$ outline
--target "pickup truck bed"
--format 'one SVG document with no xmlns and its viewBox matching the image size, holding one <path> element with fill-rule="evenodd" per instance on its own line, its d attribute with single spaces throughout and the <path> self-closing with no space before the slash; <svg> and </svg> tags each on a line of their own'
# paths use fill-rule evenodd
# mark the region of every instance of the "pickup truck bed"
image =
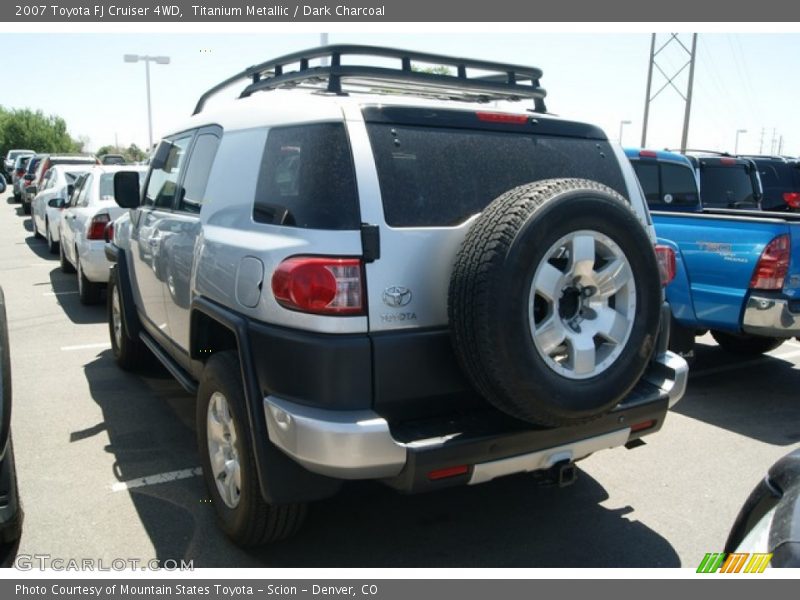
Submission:
<svg viewBox="0 0 800 600">
<path fill-rule="evenodd" d="M 688 213 L 653 211 L 652 216 L 660 244 L 672 242 L 676 255 L 677 268 L 676 279 L 667 287 L 667 297 L 678 325 L 696 330 L 708 329 L 730 333 L 786 338 L 800 336 L 800 215 L 754 211 L 718 209 L 704 209 L 698 212 Z M 788 263 L 781 283 L 779 275 L 768 285 L 753 280 L 758 266 L 766 274 L 772 273 L 781 261 Z M 763 256 L 766 247 L 782 236 L 784 241 L 775 243 L 784 247 L 782 256 Z"/>
</svg>

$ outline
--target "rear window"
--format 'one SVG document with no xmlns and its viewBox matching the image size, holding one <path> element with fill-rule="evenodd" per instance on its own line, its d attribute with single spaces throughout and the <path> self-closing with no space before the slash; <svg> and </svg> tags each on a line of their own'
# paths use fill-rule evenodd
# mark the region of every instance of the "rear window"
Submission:
<svg viewBox="0 0 800 600">
<path fill-rule="evenodd" d="M 440 128 L 378 123 L 368 123 L 368 130 L 377 166 L 386 223 L 395 227 L 424 227 L 457 225 L 482 210 L 494 199 L 509 189 L 527 183 L 550 178 L 576 177 L 594 180 L 607 185 L 627 198 L 627 192 L 622 174 L 609 143 L 602 141 L 494 131 Z"/>
<path fill-rule="evenodd" d="M 352 157 L 344 126 L 340 123 L 321 123 L 319 124 L 274 128 L 269 131 L 259 173 L 253 217 L 256 222 L 315 229 L 346 230 L 360 228 L 360 217 Z"/>
<path fill-rule="evenodd" d="M 786 162 L 776 160 L 772 161 L 756 160 L 763 189 L 762 207 L 766 210 L 779 209 L 786 209 L 787 207 L 782 195 L 787 192 L 800 192 L 800 170 L 796 163 Z"/>
<path fill-rule="evenodd" d="M 726 166 L 718 166 L 706 164 L 700 170 L 701 195 L 704 206 L 719 208 L 752 208 L 756 206 L 754 195 L 753 181 L 744 165 Z"/>
</svg>

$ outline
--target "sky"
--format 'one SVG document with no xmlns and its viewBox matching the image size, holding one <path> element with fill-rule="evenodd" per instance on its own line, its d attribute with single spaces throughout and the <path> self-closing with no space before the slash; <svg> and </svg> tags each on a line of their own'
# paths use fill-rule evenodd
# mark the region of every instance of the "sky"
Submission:
<svg viewBox="0 0 800 600">
<path fill-rule="evenodd" d="M 265 33 L 14 33 L 0 32 L 0 47 L 17 49 L 30 75 L 7 79 L 0 93 L 0 104 L 6 108 L 29 108 L 64 117 L 72 137 L 87 138 L 90 151 L 110 143 L 148 145 L 145 64 L 123 62 L 123 54 L 169 55 L 170 65 L 150 64 L 154 139 L 158 139 L 190 115 L 199 96 L 207 89 L 248 66 L 277 56 L 320 45 L 320 34 L 308 32 L 287 34 Z M 599 125 L 613 141 L 621 136 L 625 146 L 640 146 L 651 35 L 647 33 L 416 33 L 336 33 L 328 34 L 329 43 L 363 43 L 536 66 L 543 69 L 542 85 L 548 90 L 547 110 L 562 116 Z M 800 156 L 800 121 L 797 117 L 800 78 L 794 76 L 796 59 L 800 54 L 800 33 L 699 33 L 694 88 L 688 147 L 733 152 L 739 129 L 738 151 L 742 153 L 777 152 L 782 139 L 782 154 Z M 677 148 L 680 144 L 685 103 L 669 85 L 651 103 L 647 142 L 649 148 Z M 657 64 L 671 77 L 688 59 L 688 54 L 673 41 L 657 56 Z M 652 95 L 668 81 L 656 70 L 653 76 Z M 673 82 L 685 93 L 688 67 Z M 658 33 L 657 48 L 669 39 L 669 33 Z M 690 48 L 691 34 L 679 34 L 683 43 Z"/>
</svg>

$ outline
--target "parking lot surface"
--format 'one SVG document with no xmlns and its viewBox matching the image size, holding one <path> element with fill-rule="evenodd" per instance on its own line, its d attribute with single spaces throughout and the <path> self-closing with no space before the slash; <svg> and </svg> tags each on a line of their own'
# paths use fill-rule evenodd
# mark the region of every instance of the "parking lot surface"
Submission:
<svg viewBox="0 0 800 600">
<path fill-rule="evenodd" d="M 196 567 L 696 567 L 706 552 L 721 551 L 731 524 L 748 493 L 775 460 L 797 447 L 800 440 L 800 343 L 792 340 L 764 357 L 743 359 L 721 351 L 707 335 L 699 346 L 686 397 L 673 409 L 662 431 L 635 450 L 618 449 L 598 453 L 579 463 L 579 480 L 568 488 L 545 487 L 526 475 L 509 477 L 486 484 L 424 495 L 402 496 L 376 483 L 351 483 L 335 498 L 313 505 L 305 527 L 294 539 L 247 552 L 228 542 L 215 526 L 213 510 L 199 475 L 194 434 L 194 402 L 165 371 L 156 368 L 145 376 L 122 372 L 112 362 L 104 304 L 86 307 L 79 303 L 75 275 L 61 273 L 56 255 L 49 254 L 45 242 L 33 238 L 30 220 L 6 193 L 0 196 L 0 280 L 8 306 L 14 397 L 13 432 L 21 494 L 26 517 L 19 554 L 46 554 L 60 558 L 193 560 Z"/>
</svg>

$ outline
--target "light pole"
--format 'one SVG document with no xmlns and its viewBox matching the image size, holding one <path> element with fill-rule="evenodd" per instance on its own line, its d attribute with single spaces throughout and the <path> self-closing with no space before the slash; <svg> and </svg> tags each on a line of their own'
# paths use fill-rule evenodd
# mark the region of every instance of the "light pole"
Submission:
<svg viewBox="0 0 800 600">
<path fill-rule="evenodd" d="M 130 54 L 124 54 L 124 61 L 130 63 L 135 63 L 141 60 L 145 62 L 146 68 L 146 83 L 147 99 L 148 121 L 148 129 L 149 139 L 148 152 L 152 151 L 153 144 L 152 121 L 151 99 L 150 86 L 150 71 L 149 66 L 150 62 L 166 65 L 170 63 L 170 57 L 166 56 L 154 56 Z"/>
<path fill-rule="evenodd" d="M 738 156 L 738 143 L 739 135 L 742 133 L 747 133 L 747 129 L 738 129 L 736 132 L 734 154 Z"/>
<path fill-rule="evenodd" d="M 625 125 L 627 125 L 631 124 L 631 120 L 621 120 L 620 122 L 619 135 L 619 140 L 620 146 L 622 143 L 623 133 L 623 129 Z"/>
</svg>

